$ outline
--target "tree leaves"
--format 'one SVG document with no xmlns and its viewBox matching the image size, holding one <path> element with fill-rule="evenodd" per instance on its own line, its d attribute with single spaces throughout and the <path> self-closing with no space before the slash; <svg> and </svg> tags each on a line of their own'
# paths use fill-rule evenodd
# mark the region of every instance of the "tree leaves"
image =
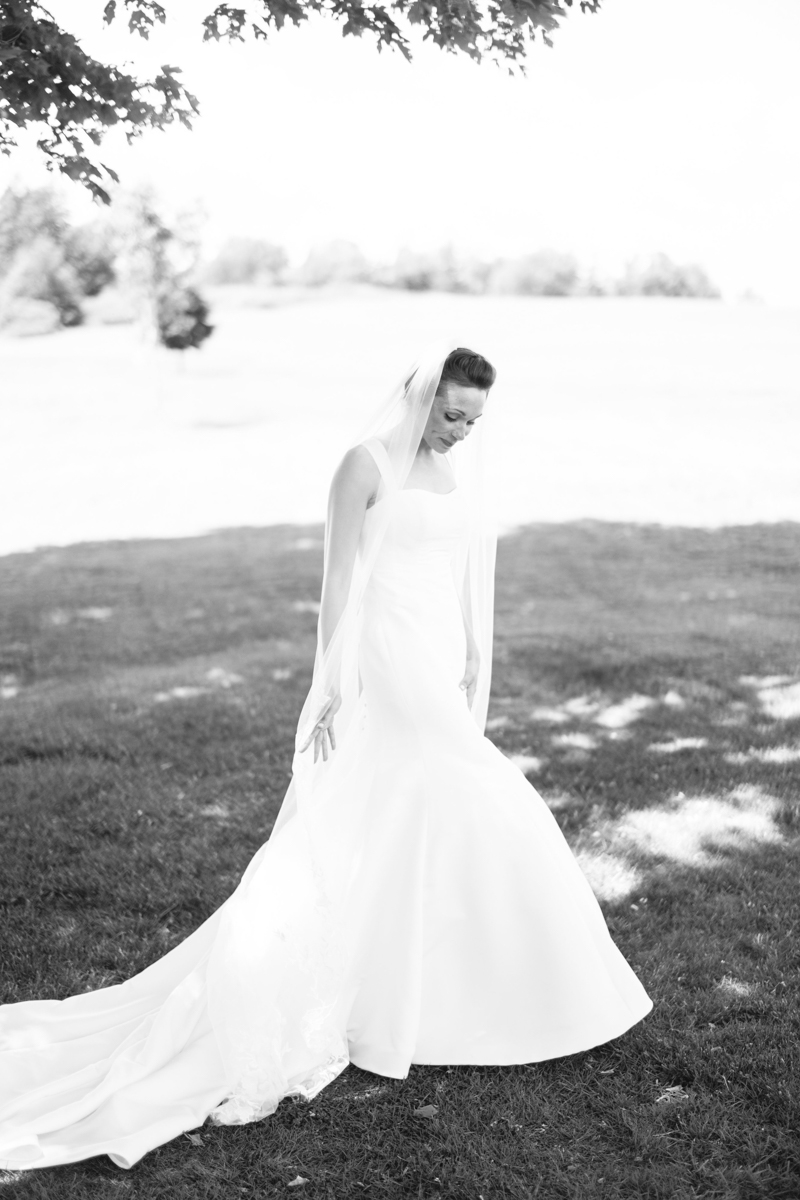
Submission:
<svg viewBox="0 0 800 1200">
<path fill-rule="evenodd" d="M 96 199 L 106 202 L 110 199 L 103 185 L 104 177 L 115 178 L 105 166 L 94 163 L 87 151 L 87 142 L 98 146 L 109 127 L 122 126 L 129 141 L 146 128 L 162 128 L 176 121 L 188 127 L 199 108 L 197 100 L 177 78 L 180 69 L 165 65 L 153 80 L 140 79 L 88 56 L 74 37 L 59 26 L 36 0 L 0 0 L 0 151 L 8 154 L 16 144 L 14 130 L 40 125 L 44 128 L 37 142 L 50 170 L 57 170 L 86 187 Z M 145 37 L 155 21 L 166 20 L 165 9 L 149 0 L 123 0 L 133 10 L 129 23 L 131 29 Z M 103 10 L 106 21 L 114 20 L 117 4 L 112 0 Z"/>
<path fill-rule="evenodd" d="M 151 30 L 156 23 L 164 24 L 166 20 L 166 12 L 162 5 L 153 0 L 123 0 L 126 9 L 130 10 L 128 25 L 131 32 L 137 33 L 146 40 Z M 104 21 L 110 24 L 115 18 L 117 14 L 117 0 L 108 0 L 104 10 Z"/>
<path fill-rule="evenodd" d="M 0 153 L 8 154 L 15 145 L 14 130 L 40 124 L 47 128 L 37 142 L 50 170 L 57 170 L 86 187 L 98 201 L 109 202 L 103 182 L 114 174 L 87 155 L 85 140 L 98 147 L 108 128 L 121 125 L 129 143 L 146 128 L 163 128 L 175 122 L 189 129 L 199 110 L 198 100 L 181 84 L 179 67 L 165 65 L 154 79 L 141 79 L 88 56 L 70 33 L 59 26 L 38 0 L 0 0 Z M 220 3 L 198 23 L 204 40 L 264 40 L 271 30 L 280 31 L 287 22 L 297 27 L 312 14 L 327 14 L 339 22 L 344 36 L 373 36 L 379 49 L 389 48 L 411 59 L 410 27 L 423 28 L 423 38 L 450 52 L 466 54 L 477 62 L 487 57 L 522 71 L 529 43 L 538 35 L 551 46 L 551 36 L 575 0 L 391 0 L 387 3 L 367 3 L 363 0 L 252 0 L 245 6 Z M 126 11 L 129 31 L 147 40 L 154 26 L 167 22 L 167 8 L 155 0 L 108 0 L 101 11 L 108 25 Z M 581 12 L 596 12 L 601 0 L 580 0 Z"/>
</svg>

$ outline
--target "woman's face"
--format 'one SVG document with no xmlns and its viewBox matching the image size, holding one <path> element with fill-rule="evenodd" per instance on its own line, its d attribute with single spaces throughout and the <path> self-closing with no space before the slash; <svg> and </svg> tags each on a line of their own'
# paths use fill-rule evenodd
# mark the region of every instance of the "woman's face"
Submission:
<svg viewBox="0 0 800 1200">
<path fill-rule="evenodd" d="M 480 418 L 487 398 L 487 392 L 481 389 L 456 383 L 451 381 L 444 385 L 443 394 L 435 396 L 422 439 L 432 451 L 441 454 L 445 453 L 469 434 L 476 421 Z"/>
</svg>

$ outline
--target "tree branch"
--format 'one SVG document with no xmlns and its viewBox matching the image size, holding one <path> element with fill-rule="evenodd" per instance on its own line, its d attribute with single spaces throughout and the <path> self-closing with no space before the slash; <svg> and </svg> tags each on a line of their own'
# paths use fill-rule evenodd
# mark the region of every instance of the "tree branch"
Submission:
<svg viewBox="0 0 800 1200">
<path fill-rule="evenodd" d="M 43 131 L 37 142 L 50 170 L 57 170 L 86 187 L 99 201 L 110 201 L 102 182 L 117 177 L 106 165 L 94 161 L 90 147 L 99 147 L 109 128 L 122 128 L 130 142 L 145 129 L 164 128 L 177 121 L 188 129 L 199 110 L 198 101 L 181 83 L 179 67 L 164 65 L 154 79 L 141 79 L 87 56 L 74 36 L 61 28 L 38 0 L 0 0 L 0 153 L 9 154 L 16 145 L 16 130 L 40 126 Z M 477 61 L 487 58 L 522 72 L 528 48 L 537 35 L 546 43 L 577 0 L 392 0 L 385 3 L 369 3 L 364 0 L 249 0 L 244 6 L 219 3 L 200 23 L 203 40 L 264 39 L 288 23 L 298 26 L 312 14 L 327 14 L 341 25 L 344 36 L 374 36 L 378 49 L 396 50 L 410 61 L 412 27 L 423 29 L 423 37 L 447 52 L 462 53 Z M 155 0 L 107 0 L 102 13 L 107 24 L 126 13 L 129 31 L 143 38 L 167 19 L 167 8 Z M 581 12 L 597 12 L 602 0 L 578 0 Z"/>
</svg>

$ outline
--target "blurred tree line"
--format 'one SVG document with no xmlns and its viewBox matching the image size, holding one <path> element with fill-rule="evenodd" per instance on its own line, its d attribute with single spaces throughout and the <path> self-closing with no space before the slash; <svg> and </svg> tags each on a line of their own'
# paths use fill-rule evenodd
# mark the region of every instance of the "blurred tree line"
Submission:
<svg viewBox="0 0 800 1200">
<path fill-rule="evenodd" d="M 51 188 L 23 189 L 8 188 L 0 197 L 0 329 L 21 333 L 42 333 L 83 323 L 87 301 L 105 292 L 115 292 L 118 319 L 140 319 L 157 341 L 171 349 L 197 348 L 214 329 L 208 322 L 208 306 L 194 283 L 200 243 L 197 231 L 186 216 L 175 222 L 167 222 L 152 193 L 145 190 L 121 195 L 110 216 L 75 226 L 69 221 L 62 198 Z"/>
<path fill-rule="evenodd" d="M 483 259 L 449 247 L 427 252 L 401 251 L 391 263 L 371 263 L 356 245 L 343 239 L 314 248 L 301 265 L 293 267 L 284 248 L 261 238 L 229 237 L 210 261 L 202 262 L 199 223 L 190 213 L 168 220 L 152 191 L 119 192 L 107 215 L 77 226 L 70 222 L 61 196 L 52 188 L 8 189 L 0 197 L 0 331 L 38 333 L 81 324 L 93 299 L 102 296 L 103 321 L 139 319 L 157 341 L 172 350 L 200 346 L 213 330 L 201 286 L 310 287 L 357 283 L 408 290 L 557 297 L 623 295 L 717 298 L 719 293 L 701 266 L 675 263 L 663 253 L 628 265 L 620 278 L 602 279 L 582 268 L 575 256 L 548 249 L 511 258 Z"/>
<path fill-rule="evenodd" d="M 391 264 L 372 264 L 355 244 L 341 239 L 313 249 L 301 266 L 290 268 L 287 254 L 281 247 L 258 239 L 237 237 L 228 239 L 204 269 L 204 278 L 212 284 L 298 285 L 314 287 L 340 283 L 365 283 L 414 291 L 440 291 L 473 294 L 503 294 L 559 297 L 629 295 L 704 298 L 719 298 L 720 293 L 703 269 L 695 264 L 678 264 L 664 254 L 628 263 L 620 278 L 601 278 L 583 269 L 574 255 L 551 250 L 541 250 L 517 257 L 486 260 L 447 247 L 427 253 L 402 250 Z"/>
</svg>

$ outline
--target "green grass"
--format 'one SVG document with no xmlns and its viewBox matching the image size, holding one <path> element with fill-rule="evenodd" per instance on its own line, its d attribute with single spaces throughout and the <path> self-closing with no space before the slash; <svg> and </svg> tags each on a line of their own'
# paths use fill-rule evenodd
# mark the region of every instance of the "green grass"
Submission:
<svg viewBox="0 0 800 1200">
<path fill-rule="evenodd" d="M 202 1127 L 200 1146 L 183 1136 L 124 1173 L 104 1159 L 26 1175 L 0 1174 L 0 1198 L 142 1197 L 146 1200 L 277 1196 L 612 1200 L 644 1197 L 794 1200 L 800 1195 L 798 1131 L 800 775 L 800 706 L 789 687 L 800 678 L 800 526 L 782 525 L 707 531 L 585 523 L 525 528 L 500 543 L 491 735 L 508 754 L 526 756 L 531 780 L 547 798 L 602 898 L 609 927 L 655 1000 L 654 1012 L 622 1039 L 587 1053 L 539 1065 L 511 1068 L 414 1068 L 406 1081 L 383 1080 L 351 1067 L 311 1104 L 287 1102 L 265 1123 L 239 1128 Z M 0 682 L 10 694 L 0 705 L 2 1000 L 64 995 L 124 979 L 177 943 L 230 893 L 250 856 L 267 836 L 288 780 L 294 723 L 309 681 L 319 580 L 320 529 L 277 527 L 178 541 L 86 545 L 0 559 Z M 636 696 L 647 698 L 633 720 L 615 725 L 607 709 Z M 414 1114 L 429 1102 L 438 1107 L 432 1120 Z M 309 1180 L 301 1190 L 287 1187 L 298 1174 Z"/>
</svg>

